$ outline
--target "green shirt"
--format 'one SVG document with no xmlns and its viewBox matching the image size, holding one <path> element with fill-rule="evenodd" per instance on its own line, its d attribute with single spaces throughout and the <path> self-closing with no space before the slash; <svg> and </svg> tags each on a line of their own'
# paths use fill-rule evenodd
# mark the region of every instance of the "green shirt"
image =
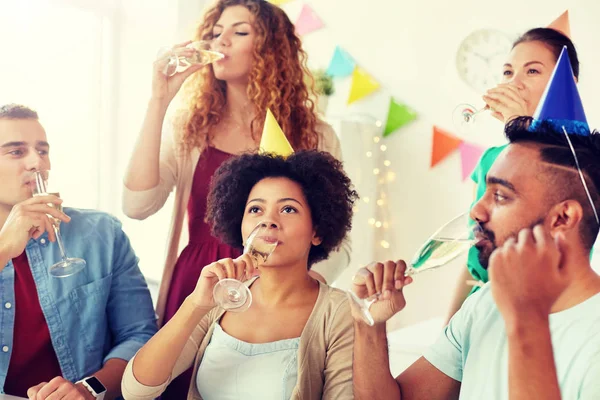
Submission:
<svg viewBox="0 0 600 400">
<path fill-rule="evenodd" d="M 471 207 L 482 198 L 486 190 L 486 177 L 493 164 L 499 155 L 507 146 L 507 145 L 496 147 L 492 147 L 485 151 L 471 175 L 471 178 L 477 186 L 475 201 L 471 204 Z M 480 263 L 478 258 L 479 250 L 475 247 L 471 247 L 468 254 L 467 266 L 472 276 L 476 279 L 485 283 L 488 282 L 488 271 Z M 474 286 L 472 293 L 478 290 L 480 286 Z"/>
</svg>

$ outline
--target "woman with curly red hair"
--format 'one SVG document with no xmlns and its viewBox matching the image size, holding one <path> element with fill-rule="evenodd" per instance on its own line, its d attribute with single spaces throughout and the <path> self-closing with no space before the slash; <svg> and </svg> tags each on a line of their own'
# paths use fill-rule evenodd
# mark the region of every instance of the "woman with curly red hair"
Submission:
<svg viewBox="0 0 600 400">
<path fill-rule="evenodd" d="M 166 261 L 157 304 L 159 323 L 163 324 L 173 316 L 188 295 L 193 291 L 203 266 L 220 259 L 240 256 L 239 250 L 225 244 L 212 236 L 205 221 L 206 201 L 210 180 L 218 166 L 232 155 L 257 151 L 267 107 L 271 110 L 295 150 L 316 149 L 328 152 L 341 160 L 340 144 L 331 127 L 318 119 L 304 79 L 309 73 L 305 65 L 306 57 L 292 23 L 281 9 L 263 0 L 219 0 L 206 14 L 196 33 L 196 40 L 212 40 L 212 47 L 225 55 L 224 59 L 205 67 L 194 66 L 169 78 L 162 71 L 167 62 L 166 58 L 157 60 L 154 66 L 152 95 L 145 118 L 124 182 L 123 211 L 131 218 L 144 219 L 160 210 L 174 187 L 176 192 Z M 316 264 L 311 271 L 312 276 L 331 283 L 349 263 L 349 242 L 345 240 L 340 249 L 325 260 Z M 167 108 L 185 81 L 184 93 L 188 109 L 178 112 L 174 120 L 164 123 Z M 173 48 L 175 52 L 184 55 L 189 52 L 184 43 Z M 189 241 L 185 242 L 184 222 L 187 216 Z M 187 245 L 179 254 L 180 242 Z M 181 385 L 187 391 L 187 382 Z"/>
</svg>

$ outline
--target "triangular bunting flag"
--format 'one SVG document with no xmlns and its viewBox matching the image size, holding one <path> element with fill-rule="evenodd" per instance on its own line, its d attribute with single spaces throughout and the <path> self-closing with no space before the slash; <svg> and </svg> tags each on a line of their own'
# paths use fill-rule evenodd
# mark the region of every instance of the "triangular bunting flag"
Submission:
<svg viewBox="0 0 600 400">
<path fill-rule="evenodd" d="M 351 75 L 353 73 L 356 63 L 349 54 L 340 47 L 336 46 L 334 53 L 326 73 L 333 77 L 343 77 Z"/>
<path fill-rule="evenodd" d="M 324 25 L 320 18 L 308 4 L 305 4 L 302 9 L 300 14 L 295 24 L 296 31 L 298 35 L 302 36 L 317 30 L 323 27 Z"/>
<path fill-rule="evenodd" d="M 433 130 L 433 140 L 431 160 L 431 167 L 433 167 L 445 158 L 459 147 L 462 142 L 462 140 L 453 135 L 446 131 L 434 125 Z"/>
<path fill-rule="evenodd" d="M 569 17 L 569 13 L 567 9 L 556 19 L 547 26 L 562 33 L 566 36 L 570 38 L 571 37 Z"/>
<path fill-rule="evenodd" d="M 389 135 L 401 127 L 407 124 L 416 119 L 417 115 L 415 111 L 410 108 L 406 105 L 398 102 L 393 98 L 391 98 L 390 103 L 385 129 L 383 135 L 385 137 Z"/>
<path fill-rule="evenodd" d="M 268 108 L 267 111 L 260 143 L 259 148 L 259 153 L 274 153 L 286 157 L 292 154 L 294 151 L 277 121 L 271 111 Z"/>
<path fill-rule="evenodd" d="M 462 179 L 463 181 L 469 177 L 475 168 L 482 154 L 483 154 L 484 148 L 474 144 L 463 142 L 459 146 L 461 158 L 462 172 Z"/>
<path fill-rule="evenodd" d="M 379 89 L 380 84 L 362 68 L 357 66 L 354 70 L 352 79 L 352 83 L 349 96 L 346 104 L 350 104 L 365 97 Z"/>
</svg>

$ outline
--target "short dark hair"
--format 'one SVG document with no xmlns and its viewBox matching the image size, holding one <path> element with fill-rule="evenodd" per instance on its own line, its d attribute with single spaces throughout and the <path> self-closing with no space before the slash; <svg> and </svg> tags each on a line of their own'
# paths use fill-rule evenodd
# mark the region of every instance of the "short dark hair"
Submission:
<svg viewBox="0 0 600 400">
<path fill-rule="evenodd" d="M 544 182 L 548 183 L 553 194 L 547 201 L 555 203 L 571 199 L 578 201 L 584 210 L 584 215 L 581 226 L 581 238 L 584 245 L 589 249 L 593 247 L 600 228 L 580 178 L 572 174 L 577 172 L 577 166 L 568 142 L 563 131 L 558 129 L 553 123 L 543 120 L 536 124 L 534 129 L 529 128 L 533 119 L 529 117 L 519 117 L 506 124 L 505 133 L 511 144 L 518 143 L 533 143 L 540 146 L 539 154 L 542 161 L 564 168 L 548 168 L 543 178 Z M 590 135 L 572 134 L 567 131 L 575 152 L 593 202 L 596 209 L 600 211 L 600 195 L 598 191 L 600 187 L 600 133 L 593 131 Z M 564 170 L 565 166 L 569 170 Z"/>
<path fill-rule="evenodd" d="M 571 39 L 559 31 L 549 28 L 535 28 L 528 31 L 518 38 L 513 44 L 513 48 L 522 43 L 537 41 L 542 43 L 550 49 L 554 55 L 556 60 L 558 60 L 564 46 L 566 46 L 574 76 L 578 79 L 579 77 L 579 60 L 577 51 Z"/>
<path fill-rule="evenodd" d="M 343 168 L 342 163 L 328 153 L 314 150 L 304 150 L 295 153 L 286 158 L 272 154 L 245 154 L 229 159 L 218 168 L 212 179 L 208 198 L 206 221 L 210 224 L 213 234 L 224 242 L 239 249 L 243 248 L 240 228 L 248 197 L 253 187 L 260 181 L 266 178 L 287 178 L 299 184 L 311 210 L 312 220 L 317 235 L 322 241 L 320 245 L 311 247 L 308 259 L 308 267 L 319 261 L 327 259 L 331 251 L 337 249 L 351 228 L 354 203 L 358 196 Z"/>
<path fill-rule="evenodd" d="M 29 119 L 38 120 L 39 118 L 37 112 L 30 108 L 26 106 L 14 103 L 10 103 L 2 106 L 0 106 L 0 119 Z"/>
</svg>

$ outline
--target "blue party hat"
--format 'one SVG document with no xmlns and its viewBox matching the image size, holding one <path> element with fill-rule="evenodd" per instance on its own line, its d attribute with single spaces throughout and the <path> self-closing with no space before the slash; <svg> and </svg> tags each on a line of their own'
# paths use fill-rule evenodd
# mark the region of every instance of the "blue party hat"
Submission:
<svg viewBox="0 0 600 400">
<path fill-rule="evenodd" d="M 563 127 L 570 134 L 590 135 L 590 131 L 584 111 L 580 96 L 578 92 L 566 45 L 564 46 L 558 59 L 557 63 L 536 110 L 530 129 L 534 131 L 543 120 L 549 123 L 558 131 L 562 131 Z"/>
</svg>

